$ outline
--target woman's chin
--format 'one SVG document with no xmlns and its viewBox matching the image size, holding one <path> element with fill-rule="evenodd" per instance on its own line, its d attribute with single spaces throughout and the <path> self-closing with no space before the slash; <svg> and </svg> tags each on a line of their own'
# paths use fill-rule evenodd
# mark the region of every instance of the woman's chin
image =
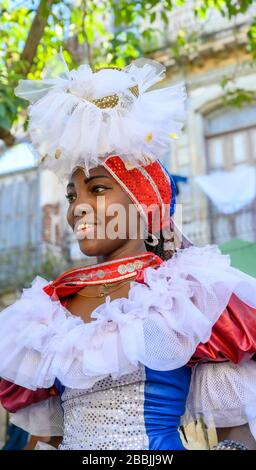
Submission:
<svg viewBox="0 0 256 470">
<path fill-rule="evenodd" d="M 84 239 L 79 241 L 79 247 L 82 253 L 87 256 L 91 257 L 95 257 L 99 256 L 101 250 L 100 249 L 100 245 L 102 244 L 102 240 L 90 239 Z"/>
<path fill-rule="evenodd" d="M 100 257 L 108 256 L 114 252 L 127 243 L 127 239 L 115 239 L 115 240 L 104 238 L 106 239 L 84 239 L 78 241 L 81 252 L 85 255 L 91 257 Z"/>
</svg>

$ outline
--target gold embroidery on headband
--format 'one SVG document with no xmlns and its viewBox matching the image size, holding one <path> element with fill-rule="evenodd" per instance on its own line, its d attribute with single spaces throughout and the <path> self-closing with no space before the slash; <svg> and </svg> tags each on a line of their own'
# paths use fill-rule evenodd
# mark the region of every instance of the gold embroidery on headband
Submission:
<svg viewBox="0 0 256 470">
<path fill-rule="evenodd" d="M 117 106 L 119 101 L 119 99 L 118 95 L 114 94 L 115 95 L 111 95 L 98 99 L 92 100 L 92 104 L 93 103 L 98 107 L 102 109 L 111 108 L 113 108 Z"/>
<path fill-rule="evenodd" d="M 124 69 L 116 66 L 107 66 L 103 67 L 99 67 L 98 69 L 94 70 L 93 69 L 93 73 L 96 73 L 102 70 L 113 69 L 120 71 L 124 71 L 122 70 Z"/>
<path fill-rule="evenodd" d="M 109 95 L 102 98 L 92 100 L 93 105 L 94 104 L 101 109 L 111 108 L 115 108 L 118 104 L 119 102 L 119 98 L 118 94 L 112 94 L 114 95 Z M 137 98 L 139 95 L 139 90 L 138 85 L 135 85 L 129 88 L 129 89 L 132 94 Z M 100 70 L 113 69 L 121 71 L 124 70 L 118 67 L 116 67 L 112 66 L 114 67 L 103 67 L 96 70 L 92 73 L 96 73 L 100 71 Z"/>
</svg>

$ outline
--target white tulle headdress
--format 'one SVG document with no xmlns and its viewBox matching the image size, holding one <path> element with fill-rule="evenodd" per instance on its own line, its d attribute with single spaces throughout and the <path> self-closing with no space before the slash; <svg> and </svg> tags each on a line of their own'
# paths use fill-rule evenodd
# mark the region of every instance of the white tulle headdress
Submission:
<svg viewBox="0 0 256 470">
<path fill-rule="evenodd" d="M 55 59 L 53 65 L 48 67 L 42 80 L 21 80 L 15 91 L 17 96 L 30 101 L 29 116 L 29 131 L 32 142 L 39 154 L 42 165 L 52 170 L 61 177 L 68 176 L 76 166 L 81 166 L 87 170 L 99 165 L 108 155 L 118 155 L 130 165 L 137 166 L 155 159 L 168 150 L 171 139 L 177 138 L 181 130 L 184 113 L 185 90 L 183 84 L 150 90 L 153 85 L 164 78 L 165 67 L 156 61 L 145 59 L 136 60 L 122 70 L 114 68 L 105 68 L 94 72 L 89 65 L 82 65 L 76 70 L 69 71 L 61 52 Z"/>
</svg>

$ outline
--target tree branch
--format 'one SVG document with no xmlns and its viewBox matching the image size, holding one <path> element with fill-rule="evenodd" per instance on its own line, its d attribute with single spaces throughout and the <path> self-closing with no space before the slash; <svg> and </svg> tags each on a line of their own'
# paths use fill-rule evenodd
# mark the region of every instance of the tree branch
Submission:
<svg viewBox="0 0 256 470">
<path fill-rule="evenodd" d="M 3 129 L 5 128 L 0 128 L 0 140 L 4 140 L 3 141 L 7 147 L 11 147 L 14 144 L 15 140 L 15 136 L 12 135 L 10 131 L 11 130 Z"/>
<path fill-rule="evenodd" d="M 88 61 L 89 65 L 92 65 L 91 50 L 90 44 L 88 38 L 85 25 L 85 21 L 87 14 L 87 2 L 86 0 L 82 0 L 82 18 L 81 22 L 82 28 L 82 32 L 84 36 L 86 42 L 87 48 Z"/>
<path fill-rule="evenodd" d="M 27 40 L 20 58 L 20 60 L 25 62 L 25 66 L 21 72 L 24 77 L 28 74 L 34 59 L 38 45 L 43 37 L 44 31 L 47 24 L 48 18 L 51 11 L 51 8 L 55 0 L 41 0 L 39 5 L 28 35 Z"/>
</svg>

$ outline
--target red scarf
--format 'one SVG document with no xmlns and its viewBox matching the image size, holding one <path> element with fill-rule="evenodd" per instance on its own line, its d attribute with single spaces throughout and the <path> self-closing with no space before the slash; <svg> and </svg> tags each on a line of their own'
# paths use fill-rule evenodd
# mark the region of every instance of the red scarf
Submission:
<svg viewBox="0 0 256 470">
<path fill-rule="evenodd" d="M 145 252 L 134 256 L 117 260 L 105 262 L 90 266 L 83 266 L 66 271 L 49 284 L 42 289 L 54 300 L 59 300 L 77 292 L 84 287 L 94 285 L 105 284 L 122 281 L 122 280 L 132 278 L 136 275 L 135 280 L 138 282 L 143 282 L 143 271 L 148 267 L 152 267 L 156 268 L 164 261 L 152 252 Z"/>
</svg>

